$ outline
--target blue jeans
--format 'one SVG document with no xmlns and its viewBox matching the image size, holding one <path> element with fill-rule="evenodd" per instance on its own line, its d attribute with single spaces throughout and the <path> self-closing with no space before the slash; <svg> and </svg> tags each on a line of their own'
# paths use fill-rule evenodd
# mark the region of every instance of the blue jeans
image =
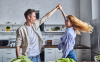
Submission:
<svg viewBox="0 0 100 62">
<path fill-rule="evenodd" d="M 31 61 L 36 62 L 41 62 L 40 55 L 36 55 L 38 56 L 34 56 L 28 57 Z"/>
<path fill-rule="evenodd" d="M 76 55 L 74 51 L 75 50 L 71 50 L 67 56 L 66 58 L 71 58 L 76 62 Z"/>
</svg>

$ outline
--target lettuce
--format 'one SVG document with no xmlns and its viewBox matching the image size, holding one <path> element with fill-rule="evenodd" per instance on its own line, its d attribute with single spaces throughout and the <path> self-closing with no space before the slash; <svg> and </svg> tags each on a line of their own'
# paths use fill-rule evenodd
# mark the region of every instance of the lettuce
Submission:
<svg viewBox="0 0 100 62">
<path fill-rule="evenodd" d="M 9 62 L 33 62 L 26 56 L 23 55 L 19 56 L 19 57 L 12 60 Z"/>
<path fill-rule="evenodd" d="M 59 59 L 58 59 L 54 62 L 75 62 L 73 59 L 69 58 L 61 58 Z"/>
<path fill-rule="evenodd" d="M 97 59 L 100 60 L 100 55 L 99 56 L 98 54 Z"/>
</svg>

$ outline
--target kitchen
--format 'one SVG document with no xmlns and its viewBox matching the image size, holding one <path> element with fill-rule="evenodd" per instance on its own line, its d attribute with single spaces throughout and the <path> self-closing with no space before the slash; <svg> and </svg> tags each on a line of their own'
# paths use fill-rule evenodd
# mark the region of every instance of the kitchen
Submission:
<svg viewBox="0 0 100 62">
<path fill-rule="evenodd" d="M 13 0 L 0 0 L 0 21 L 1 19 L 0 26 L 0 58 L 0 62 L 8 62 L 12 59 L 16 58 L 15 49 L 15 43 L 14 43 L 16 39 L 16 32 L 17 28 L 23 25 L 26 20 L 25 21 L 24 14 L 25 10 L 30 9 L 28 8 L 36 9 L 36 14 L 37 19 L 42 17 L 48 12 L 54 8 L 58 3 L 62 4 L 64 10 L 66 14 L 67 15 L 71 14 L 74 15 L 81 20 L 90 24 L 93 26 L 95 31 L 94 30 L 93 34 L 84 33 L 80 33 L 83 35 L 77 35 L 75 39 L 76 43 L 74 49 L 75 52 L 77 57 L 77 62 L 84 61 L 94 61 L 94 56 L 96 56 L 98 55 L 94 53 L 97 53 L 100 55 L 100 51 L 99 54 L 98 51 L 100 47 L 100 42 L 98 42 L 100 34 L 100 29 L 99 29 L 100 24 L 98 24 L 99 22 L 93 22 L 100 19 L 100 0 L 58 0 L 52 1 L 54 0 L 49 1 L 45 0 L 39 1 L 41 0 L 28 0 L 30 1 L 24 0 L 19 0 L 21 1 Z M 57 47 L 58 43 L 60 42 L 60 38 L 64 32 L 66 28 L 64 26 L 64 20 L 62 15 L 60 11 L 58 9 L 51 17 L 40 26 L 40 28 L 42 32 L 43 42 L 44 40 L 43 45 L 44 45 L 41 52 L 41 61 L 44 62 L 53 61 L 62 57 L 62 50 L 59 51 Z M 61 28 L 57 31 L 53 31 L 51 30 L 57 27 Z M 6 28 L 9 28 L 9 27 L 6 26 L 10 26 L 10 30 L 7 31 Z M 1 43 L 5 43 L 4 45 Z M 24 5 L 28 4 L 27 5 L 27 6 Z M 95 42 L 92 41 L 95 40 Z M 22 52 L 19 53 L 22 54 Z M 22 50 L 21 48 L 20 51 Z"/>
</svg>

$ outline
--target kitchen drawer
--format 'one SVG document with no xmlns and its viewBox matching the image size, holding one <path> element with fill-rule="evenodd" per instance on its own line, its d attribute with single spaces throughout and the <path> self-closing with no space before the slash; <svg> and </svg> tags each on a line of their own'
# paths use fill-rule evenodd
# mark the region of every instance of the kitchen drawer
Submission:
<svg viewBox="0 0 100 62">
<path fill-rule="evenodd" d="M 62 58 L 63 53 L 61 52 L 57 52 L 55 53 L 56 57 L 55 59 L 57 59 L 55 60 Z"/>
<path fill-rule="evenodd" d="M 11 52 L 15 52 L 16 51 L 15 48 L 10 48 L 6 49 L 3 49 L 4 52 L 11 51 Z"/>
<path fill-rule="evenodd" d="M 13 59 L 15 59 L 15 57 L 11 57 L 11 58 L 4 57 L 3 60 L 3 62 L 9 62 Z"/>
<path fill-rule="evenodd" d="M 46 53 L 47 52 L 51 52 L 55 51 L 55 48 L 45 48 Z"/>
<path fill-rule="evenodd" d="M 90 51 L 90 49 L 77 49 L 77 53 L 81 53 L 84 52 L 82 53 L 87 52 L 89 53 Z"/>
<path fill-rule="evenodd" d="M 3 52 L 3 57 L 16 57 L 16 53 L 15 52 L 11 52 L 9 51 L 7 52 Z"/>
<path fill-rule="evenodd" d="M 44 57 L 45 62 L 51 61 L 55 61 L 55 52 L 49 52 L 45 51 L 45 57 L 44 55 L 45 59 Z"/>
<path fill-rule="evenodd" d="M 81 58 L 85 59 L 90 57 L 91 56 L 90 53 L 84 53 L 86 52 L 82 53 L 77 53 L 77 58 Z"/>
<path fill-rule="evenodd" d="M 2 57 L 2 53 L 0 51 L 0 59 Z"/>
<path fill-rule="evenodd" d="M 0 49 L 0 52 L 4 51 L 2 50 L 4 49 Z"/>
<path fill-rule="evenodd" d="M 0 62 L 3 62 L 1 56 L 0 58 Z"/>
<path fill-rule="evenodd" d="M 77 61 L 78 62 L 85 61 L 89 61 L 87 59 L 77 58 L 76 62 Z"/>
<path fill-rule="evenodd" d="M 58 49 L 58 48 L 54 48 L 56 49 L 56 52 L 61 52 L 63 51 Z"/>
</svg>

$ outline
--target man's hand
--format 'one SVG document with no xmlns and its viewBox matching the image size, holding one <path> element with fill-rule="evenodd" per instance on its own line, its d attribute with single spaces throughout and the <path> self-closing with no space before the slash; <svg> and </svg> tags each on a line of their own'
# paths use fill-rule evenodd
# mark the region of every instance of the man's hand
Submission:
<svg viewBox="0 0 100 62">
<path fill-rule="evenodd" d="M 58 4 L 59 9 L 62 10 L 62 5 L 60 4 Z"/>
</svg>

